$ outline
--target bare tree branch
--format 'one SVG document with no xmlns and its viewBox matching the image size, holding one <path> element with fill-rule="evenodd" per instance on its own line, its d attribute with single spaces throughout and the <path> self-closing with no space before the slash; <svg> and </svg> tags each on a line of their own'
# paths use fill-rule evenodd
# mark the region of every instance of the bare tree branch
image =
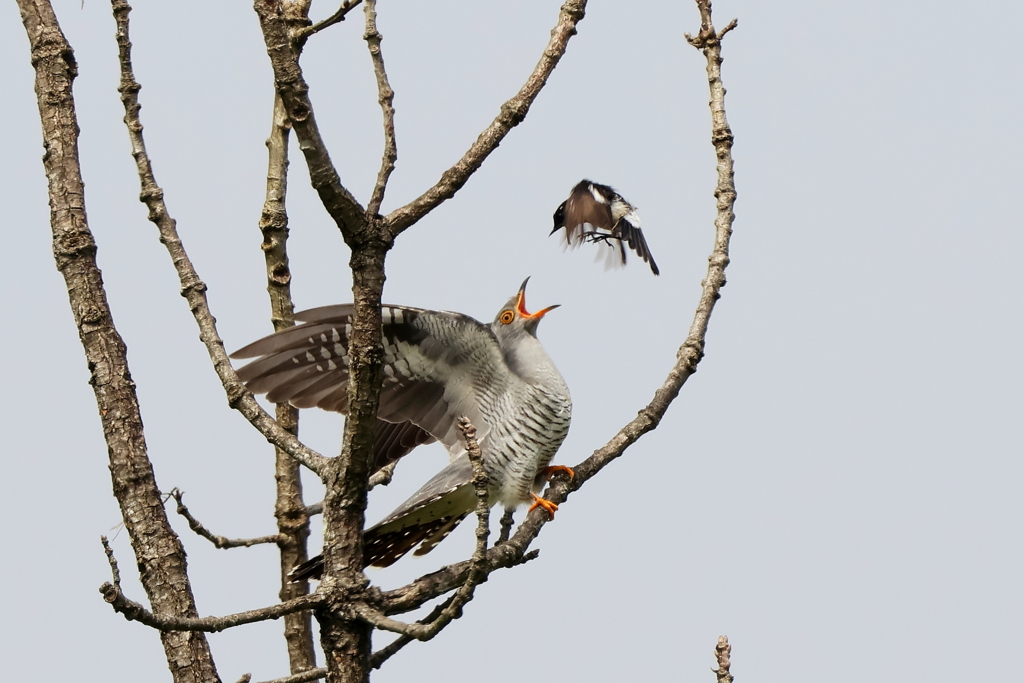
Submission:
<svg viewBox="0 0 1024 683">
<path fill-rule="evenodd" d="M 345 20 L 347 14 L 362 2 L 362 0 L 343 0 L 338 10 L 328 17 L 302 30 L 293 33 L 293 41 L 300 45 L 306 41 L 310 36 Z"/>
<path fill-rule="evenodd" d="M 557 24 L 539 62 L 525 83 L 516 95 L 502 105 L 499 115 L 481 134 L 459 161 L 443 173 L 439 181 L 422 195 L 408 204 L 388 214 L 385 220 L 393 236 L 397 236 L 439 205 L 454 196 L 514 127 L 524 120 L 532 104 L 566 50 L 569 39 L 576 34 L 576 25 L 584 18 L 587 0 L 567 0 L 561 7 Z"/>
<path fill-rule="evenodd" d="M 676 363 L 650 402 L 604 446 L 574 468 L 575 476 L 571 479 L 560 477 L 549 486 L 543 497 L 556 504 L 562 504 L 570 493 L 577 490 L 646 433 L 656 428 L 683 385 L 695 371 L 703 355 L 709 320 L 725 282 L 725 270 L 729 262 L 729 245 L 734 217 L 733 208 L 736 196 L 731 151 L 733 136 L 726 119 L 724 100 L 725 90 L 721 80 L 721 44 L 718 35 L 711 23 L 710 4 L 703 0 L 696 0 L 702 16 L 700 46 L 706 56 L 712 116 L 712 143 L 717 155 L 718 181 L 714 195 L 717 200 L 717 214 L 715 222 L 715 240 L 701 294 L 687 338 L 678 350 Z M 462 562 L 424 576 L 404 587 L 383 593 L 383 614 L 397 614 L 412 610 L 460 585 L 469 571 L 469 563 Z M 488 551 L 487 562 L 488 572 L 522 563 L 530 556 L 526 551 L 548 521 L 548 515 L 541 512 L 527 516 L 512 538 Z M 736 25 L 731 21 L 728 31 Z"/>
<path fill-rule="evenodd" d="M 383 353 L 380 308 L 384 279 L 384 260 L 394 241 L 376 216 L 369 216 L 342 184 L 317 126 L 304 77 L 298 62 L 300 46 L 291 43 L 287 21 L 279 14 L 277 0 L 256 0 L 254 4 L 274 73 L 275 86 L 284 103 L 307 163 L 311 184 L 352 250 L 350 261 L 355 312 L 349 344 L 349 375 L 348 410 L 341 454 L 327 463 L 321 477 L 325 484 L 324 517 L 324 575 L 319 590 L 327 605 L 316 613 L 329 670 L 328 681 L 362 681 L 366 679 L 371 651 L 370 627 L 347 610 L 352 595 L 366 589 L 367 580 L 362 571 L 362 531 L 365 521 L 366 495 L 377 417 Z"/>
<path fill-rule="evenodd" d="M 120 574 L 118 564 L 115 556 L 107 538 L 104 534 L 101 538 L 101 542 L 108 560 L 112 576 L 112 582 L 115 587 L 120 588 Z"/>
<path fill-rule="evenodd" d="M 71 85 L 78 72 L 75 57 L 48 0 L 18 0 L 18 4 L 30 46 L 45 153 L 42 160 L 47 177 L 54 258 L 65 282 L 74 319 L 85 354 L 107 448 L 113 489 L 136 556 L 141 582 L 154 609 L 163 614 L 190 616 L 198 613 L 187 574 L 184 551 L 165 514 L 148 453 L 136 391 L 129 371 L 125 343 L 115 328 L 96 260 L 96 244 L 88 225 L 78 148 L 79 129 Z M 168 664 L 175 682 L 220 682 L 205 636 L 194 634 L 174 634 L 161 637 Z M 114 579 L 119 580 L 116 562 L 108 552 Z"/>
<path fill-rule="evenodd" d="M 514 523 L 514 509 L 510 508 L 505 510 L 500 521 L 500 531 L 498 539 L 495 545 L 501 545 L 509 540 Z"/>
<path fill-rule="evenodd" d="M 717 678 L 717 683 L 732 683 L 734 679 L 730 672 L 731 662 L 730 658 L 731 654 L 731 645 L 729 644 L 727 636 L 720 636 L 717 644 L 715 650 L 717 665 L 717 669 L 713 670 Z M 723 31 L 720 35 L 725 35 Z"/>
<path fill-rule="evenodd" d="M 105 601 L 109 603 L 115 611 L 122 614 L 128 621 L 136 621 L 161 631 L 217 632 L 245 624 L 277 619 L 283 616 L 300 611 L 313 609 L 323 603 L 322 597 L 316 594 L 302 596 L 291 601 L 222 617 L 181 617 L 152 613 L 140 604 L 125 597 L 121 589 L 110 583 L 104 583 L 99 589 Z"/>
<path fill-rule="evenodd" d="M 371 490 L 377 486 L 386 486 L 390 484 L 393 478 L 395 469 L 399 461 L 395 461 L 383 467 L 374 473 L 370 478 L 367 490 Z"/>
<path fill-rule="evenodd" d="M 255 0 L 254 7 L 258 16 L 273 70 L 276 89 L 282 99 L 306 160 L 312 185 L 319 195 L 324 206 L 341 231 L 347 243 L 352 247 L 351 239 L 365 228 L 364 209 L 343 185 L 319 131 L 308 94 L 308 88 L 298 62 L 299 52 L 292 42 L 285 17 L 278 11 L 277 0 Z"/>
<path fill-rule="evenodd" d="M 370 665 L 371 669 L 379 669 L 383 664 L 386 661 L 407 645 L 415 640 L 412 636 L 402 635 L 376 652 L 371 656 Z M 427 624 L 439 618 L 443 612 L 451 603 L 455 599 L 454 595 L 435 607 L 426 617 L 417 621 L 416 624 Z"/>
<path fill-rule="evenodd" d="M 266 413 L 240 380 L 231 365 L 216 327 L 216 322 L 210 310 L 205 292 L 207 287 L 200 279 L 188 257 L 176 230 L 176 223 L 168 213 L 163 198 L 163 192 L 156 182 L 143 139 L 138 93 L 141 88 L 134 76 L 131 59 L 131 45 L 128 33 L 128 15 L 132 8 L 123 0 L 112 0 L 117 29 L 121 75 L 119 90 L 126 112 L 124 120 L 128 129 L 142 187 L 140 197 L 149 210 L 149 220 L 157 226 L 161 240 L 170 254 L 181 283 L 181 292 L 188 302 L 200 330 L 200 338 L 206 347 L 227 395 L 229 405 L 240 412 L 269 442 L 283 450 L 313 471 L 319 473 L 327 459 L 302 444 Z"/>
<path fill-rule="evenodd" d="M 311 669 L 284 677 L 261 682 L 259 683 L 306 683 L 324 678 L 327 676 L 327 669 L 322 667 Z"/>
<path fill-rule="evenodd" d="M 391 483 L 398 461 L 395 461 L 381 468 L 372 474 L 368 483 L 368 491 L 378 486 L 386 486 Z M 309 518 L 323 513 L 323 501 L 307 505 L 304 511 Z"/>
<path fill-rule="evenodd" d="M 383 200 L 389 178 L 394 169 L 397 158 L 397 149 L 395 135 L 394 117 L 395 111 L 393 106 L 394 92 L 389 83 L 380 47 L 382 38 L 376 27 L 376 0 L 367 0 L 364 9 L 366 26 L 364 37 L 367 43 L 373 64 L 378 90 L 378 100 L 382 110 L 385 146 L 381 167 L 367 207 L 367 212 L 371 215 L 377 215 Z"/>
<path fill-rule="evenodd" d="M 290 122 L 280 96 L 275 94 L 271 132 L 266 142 L 268 150 L 268 167 L 265 200 L 259 224 L 263 238 L 261 246 L 264 252 L 272 323 L 276 332 L 293 325 L 294 307 L 290 291 L 291 275 L 287 249 L 289 231 L 286 204 Z M 308 559 L 307 540 L 310 534 L 309 519 L 304 504 L 299 464 L 281 449 L 275 447 L 275 478 L 276 486 L 275 513 L 278 529 L 277 541 L 280 551 L 280 582 L 279 599 L 284 602 L 309 593 L 308 582 L 291 582 L 288 577 L 289 570 Z M 285 638 L 289 655 L 290 669 L 293 673 L 308 670 L 316 665 L 310 612 L 300 612 L 285 616 Z M 299 413 L 295 407 L 285 403 L 275 405 L 275 418 L 282 427 L 297 438 Z M 294 20 L 301 21 L 305 15 L 301 14 Z"/>
<path fill-rule="evenodd" d="M 466 443 L 467 453 L 473 469 L 473 483 L 477 499 L 475 511 L 478 519 L 475 550 L 469 563 L 465 581 L 440 610 L 436 618 L 432 620 L 410 624 L 391 619 L 364 604 L 356 604 L 353 608 L 358 615 L 378 628 L 398 633 L 405 637 L 423 641 L 430 640 L 455 619 L 461 617 L 463 608 L 473 597 L 476 586 L 487 580 L 487 542 L 489 534 L 489 499 L 488 478 L 483 465 L 482 456 L 476 437 L 476 430 L 468 418 L 463 416 L 458 419 L 458 427 Z M 396 646 L 396 650 L 402 648 L 404 644 Z M 380 662 L 387 658 L 381 655 Z"/>
<path fill-rule="evenodd" d="M 280 534 L 276 534 L 267 536 L 248 539 L 229 539 L 223 536 L 213 534 L 194 518 L 183 502 L 183 492 L 176 488 L 171 490 L 171 494 L 177 502 L 176 512 L 187 520 L 191 529 L 198 535 L 208 540 L 216 547 L 220 549 L 227 549 L 241 547 L 250 547 L 256 545 L 281 542 L 282 538 Z"/>
</svg>

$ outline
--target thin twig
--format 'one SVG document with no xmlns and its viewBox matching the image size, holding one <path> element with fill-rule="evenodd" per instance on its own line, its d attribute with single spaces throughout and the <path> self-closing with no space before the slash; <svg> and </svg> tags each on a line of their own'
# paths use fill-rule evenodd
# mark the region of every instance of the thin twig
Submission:
<svg viewBox="0 0 1024 683">
<path fill-rule="evenodd" d="M 292 278 L 287 249 L 289 230 L 286 202 L 288 182 L 290 121 L 280 96 L 275 93 L 271 131 L 267 140 L 268 162 L 265 199 L 259 223 L 262 238 L 261 247 L 264 252 L 271 319 L 275 332 L 293 326 L 294 306 L 290 289 Z M 279 599 L 284 602 L 309 593 L 308 582 L 291 582 L 287 575 L 291 568 L 308 560 L 307 540 L 310 534 L 309 517 L 305 512 L 299 464 L 281 449 L 275 447 L 275 514 L 278 530 L 280 580 Z M 316 665 L 311 615 L 305 612 L 286 616 L 284 630 L 291 672 L 307 671 Z M 298 438 L 299 410 L 287 403 L 275 405 L 275 419 L 287 431 Z M 308 4 L 293 4 L 285 9 L 299 12 L 293 19 L 299 23 L 305 18 L 304 9 L 308 9 Z"/>
<path fill-rule="evenodd" d="M 397 236 L 443 202 L 455 195 L 513 128 L 524 120 L 532 104 L 566 50 L 570 38 L 576 34 L 576 26 L 584 18 L 587 0 L 567 0 L 560 10 L 558 21 L 539 62 L 525 83 L 516 95 L 502 105 L 499 115 L 481 134 L 459 161 L 443 173 L 438 182 L 419 197 L 408 204 L 390 213 L 385 219 L 393 236 Z"/>
<path fill-rule="evenodd" d="M 163 192 L 156 182 L 143 137 L 138 94 L 141 87 L 134 77 L 131 59 L 131 45 L 128 32 L 128 15 L 131 8 L 122 0 L 112 0 L 116 22 L 121 76 L 118 90 L 125 108 L 125 122 L 128 130 L 141 184 L 140 200 L 148 207 L 150 220 L 157 226 L 161 241 L 167 249 L 177 272 L 181 286 L 181 294 L 187 301 L 200 330 L 200 339 L 204 343 L 227 395 L 229 405 L 240 412 L 269 442 L 285 451 L 314 472 L 320 473 L 328 459 L 305 446 L 283 428 L 262 408 L 240 380 L 232 367 L 218 333 L 215 319 L 210 310 L 206 294 L 206 286 L 199 277 L 185 250 L 176 230 L 176 222 L 168 213 L 163 198 Z"/>
<path fill-rule="evenodd" d="M 515 510 L 512 508 L 507 508 L 504 513 L 500 521 L 500 533 L 497 541 L 494 545 L 501 545 L 509 540 L 514 523 L 514 514 Z"/>
<path fill-rule="evenodd" d="M 183 492 L 176 488 L 169 493 L 177 501 L 176 512 L 187 520 L 190 527 L 196 534 L 208 540 L 216 547 L 220 549 L 227 549 L 241 547 L 250 547 L 255 545 L 281 542 L 283 538 L 281 534 L 275 534 L 267 536 L 247 539 L 229 539 L 223 536 L 213 534 L 194 517 L 183 502 Z"/>
<path fill-rule="evenodd" d="M 442 608 L 435 619 L 426 622 L 409 624 L 392 619 L 364 604 L 357 604 L 352 607 L 356 614 L 377 628 L 394 632 L 406 637 L 424 641 L 430 640 L 455 619 L 461 617 L 463 607 L 472 600 L 476 586 L 487 580 L 489 574 L 487 560 L 487 542 L 489 534 L 489 521 L 490 497 L 487 477 L 479 445 L 476 439 L 476 430 L 468 418 L 464 416 L 458 419 L 458 427 L 466 443 L 467 453 L 473 468 L 473 483 L 477 499 L 475 510 L 478 519 L 475 550 L 469 563 L 465 580 L 456 592 Z"/>
<path fill-rule="evenodd" d="M 367 490 L 371 490 L 377 486 L 386 486 L 390 484 L 393 478 L 398 461 L 395 461 L 383 467 L 376 472 L 370 477 Z"/>
<path fill-rule="evenodd" d="M 304 43 L 310 36 L 345 20 L 346 14 L 360 4 L 363 0 L 344 0 L 338 10 L 328 17 L 304 29 L 293 33 L 292 40 L 298 44 Z"/>
<path fill-rule="evenodd" d="M 365 210 L 345 187 L 331 159 L 319 130 L 308 93 L 309 89 L 298 61 L 299 53 L 289 36 L 287 21 L 278 10 L 278 0 L 256 0 L 254 7 L 257 12 L 274 75 L 276 89 L 281 97 L 307 163 L 312 186 L 317 192 L 324 206 L 348 242 L 365 226 Z"/>
<path fill-rule="evenodd" d="M 383 664 L 386 661 L 407 645 L 415 640 L 412 636 L 401 635 L 390 643 L 372 654 L 370 662 L 370 668 L 375 669 L 379 669 Z M 437 619 L 450 604 L 455 597 L 454 595 L 435 607 L 426 617 L 417 621 L 418 624 L 427 624 Z"/>
<path fill-rule="evenodd" d="M 261 682 L 259 683 L 306 683 L 327 677 L 327 668 L 320 667 L 311 669 L 294 674 L 288 676 Z"/>
<path fill-rule="evenodd" d="M 302 596 L 288 602 L 220 617 L 181 617 L 163 614 L 154 614 L 138 603 L 127 598 L 118 587 L 110 583 L 104 583 L 99 589 L 105 601 L 111 604 L 115 611 L 124 615 L 127 620 L 136 621 L 161 631 L 190 631 L 217 632 L 245 624 L 277 619 L 288 614 L 316 608 L 323 602 L 323 597 L 316 594 Z"/>
<path fill-rule="evenodd" d="M 380 170 L 367 207 L 367 212 L 372 215 L 378 214 L 385 193 L 388 180 L 395 167 L 398 158 L 395 134 L 393 99 L 395 94 L 389 83 L 381 50 L 382 37 L 376 26 L 376 0 L 367 0 L 364 9 L 366 27 L 364 37 L 367 43 L 373 64 L 378 90 L 378 100 L 382 110 L 384 134 L 384 151 Z"/>
<path fill-rule="evenodd" d="M 559 478 L 548 487 L 543 497 L 559 505 L 645 434 L 656 428 L 683 385 L 694 372 L 702 358 L 709 321 L 725 281 L 725 270 L 729 263 L 729 245 L 734 217 L 733 208 L 736 199 L 731 151 L 733 136 L 726 119 L 724 100 L 725 91 L 721 78 L 721 44 L 711 22 L 710 5 L 706 0 L 697 0 L 702 19 L 700 44 L 706 58 L 712 116 L 712 141 L 717 157 L 718 180 L 714 194 L 717 200 L 717 215 L 715 221 L 715 240 L 701 294 L 687 338 L 678 350 L 676 362 L 667 377 L 650 402 L 606 444 L 573 469 L 576 475 L 571 479 Z M 469 563 L 463 562 L 448 566 L 418 579 L 404 587 L 383 593 L 383 614 L 399 614 L 418 608 L 427 602 L 462 585 L 469 570 Z M 531 555 L 527 550 L 549 518 L 541 511 L 526 518 L 508 541 L 490 549 L 487 554 L 488 572 L 522 563 Z"/>
<path fill-rule="evenodd" d="M 106 536 L 101 535 L 101 542 L 108 560 L 112 576 L 112 582 L 115 587 L 120 588 L 120 576 L 118 564 L 115 556 Z"/>
<path fill-rule="evenodd" d="M 251 673 L 246 673 L 241 676 L 236 683 L 250 683 L 252 677 Z"/>
<path fill-rule="evenodd" d="M 398 461 L 386 465 L 372 474 L 368 482 L 368 491 L 378 486 L 386 486 L 390 484 L 393 479 L 394 474 Z M 305 507 L 305 513 L 309 518 L 323 513 L 323 500 Z"/>
<path fill-rule="evenodd" d="M 717 683 L 732 683 L 734 679 L 730 672 L 731 660 L 731 645 L 729 644 L 727 636 L 719 636 L 715 651 L 717 663 L 717 669 L 713 670 L 717 677 Z"/>
</svg>

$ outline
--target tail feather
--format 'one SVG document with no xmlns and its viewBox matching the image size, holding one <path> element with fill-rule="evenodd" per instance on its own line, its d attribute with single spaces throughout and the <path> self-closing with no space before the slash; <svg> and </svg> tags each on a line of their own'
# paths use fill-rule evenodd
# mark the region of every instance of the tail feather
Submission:
<svg viewBox="0 0 1024 683">
<path fill-rule="evenodd" d="M 448 536 L 469 513 L 440 518 L 381 533 L 375 533 L 376 529 L 369 529 L 364 536 L 364 554 L 363 567 L 389 567 L 418 545 L 423 544 L 414 554 L 418 557 L 430 552 L 434 547 Z M 321 554 L 293 568 L 288 575 L 290 582 L 296 582 L 321 578 L 323 571 L 323 555 Z"/>
</svg>

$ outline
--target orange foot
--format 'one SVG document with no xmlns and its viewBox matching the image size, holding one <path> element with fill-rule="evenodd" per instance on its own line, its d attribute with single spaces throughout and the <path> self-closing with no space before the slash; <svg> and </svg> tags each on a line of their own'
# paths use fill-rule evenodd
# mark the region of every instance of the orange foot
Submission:
<svg viewBox="0 0 1024 683">
<path fill-rule="evenodd" d="M 548 500 L 541 498 L 535 494 L 531 494 L 534 500 L 534 501 L 528 511 L 528 514 L 537 508 L 543 508 L 549 515 L 549 520 L 553 520 L 555 513 L 558 509 L 558 505 Z"/>
<path fill-rule="evenodd" d="M 548 466 L 541 470 L 541 474 L 545 477 L 546 480 L 550 482 L 556 474 L 561 473 L 567 474 L 570 480 L 576 475 L 571 468 L 566 466 L 557 465 L 555 466 Z"/>
</svg>

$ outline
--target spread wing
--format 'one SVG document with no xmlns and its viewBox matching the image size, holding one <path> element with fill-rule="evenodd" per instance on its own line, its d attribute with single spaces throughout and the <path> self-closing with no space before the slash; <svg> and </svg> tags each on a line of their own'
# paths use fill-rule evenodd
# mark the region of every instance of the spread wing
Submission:
<svg viewBox="0 0 1024 683">
<path fill-rule="evenodd" d="M 478 429 L 478 441 L 483 444 L 491 424 L 496 405 L 515 378 L 509 370 L 502 351 L 490 327 L 462 314 L 386 305 L 382 307 L 384 355 L 384 376 L 378 413 L 376 460 L 378 468 L 406 454 L 418 445 L 439 439 L 454 457 L 464 451 L 456 424 L 458 416 L 466 415 Z M 347 413 L 348 345 L 354 313 L 352 304 L 315 308 L 294 315 L 302 324 L 271 335 L 234 352 L 233 358 L 258 358 L 237 371 L 251 392 L 265 393 L 272 402 L 289 402 L 299 408 L 315 407 Z"/>
<path fill-rule="evenodd" d="M 660 271 L 654 260 L 640 227 L 640 221 L 634 210 L 617 221 L 612 231 L 613 235 L 619 238 L 645 262 L 649 264 L 654 275 L 659 275 Z M 625 264 L 626 260 L 625 251 L 621 250 L 622 263 Z"/>
<path fill-rule="evenodd" d="M 565 231 L 565 241 L 571 246 L 577 246 L 583 242 L 584 224 L 590 224 L 593 228 L 610 232 L 614 223 L 610 204 L 601 197 L 595 195 L 591 190 L 591 183 L 587 181 L 582 181 L 574 187 L 569 197 L 564 204 L 563 214 Z"/>
</svg>

